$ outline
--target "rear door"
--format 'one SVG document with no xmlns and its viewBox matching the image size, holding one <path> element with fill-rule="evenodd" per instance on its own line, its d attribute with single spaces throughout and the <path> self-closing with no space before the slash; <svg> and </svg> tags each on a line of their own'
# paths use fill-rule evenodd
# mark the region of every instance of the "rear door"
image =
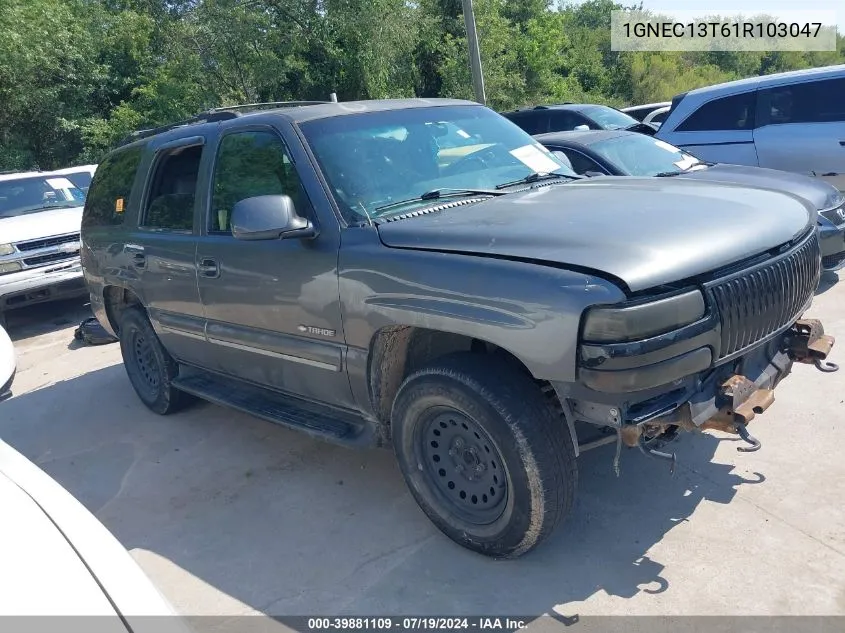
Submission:
<svg viewBox="0 0 845 633">
<path fill-rule="evenodd" d="M 755 150 L 754 133 L 756 110 L 756 89 L 743 93 L 711 99 L 703 104 L 670 131 L 662 124 L 658 137 L 697 156 L 702 160 L 754 166 L 758 166 L 758 158 Z"/>
<path fill-rule="evenodd" d="M 753 133 L 760 166 L 818 176 L 829 182 L 841 190 L 845 190 L 845 77 L 835 78 L 782 85 L 760 90 L 758 102 L 758 127 Z"/>
<path fill-rule="evenodd" d="M 341 320 L 337 265 L 340 234 L 335 217 L 317 218 L 315 203 L 327 210 L 329 204 L 302 149 L 293 154 L 277 129 L 268 125 L 230 126 L 219 140 L 211 173 L 209 201 L 205 208 L 203 234 L 196 257 L 200 292 L 207 321 L 206 332 L 210 347 L 210 369 L 300 397 L 341 406 L 354 406 L 350 385 L 344 367 L 345 345 Z M 238 240 L 233 237 L 230 226 L 231 212 L 236 202 L 256 195 L 290 195 L 299 215 L 309 218 L 319 229 L 319 235 L 312 239 Z M 298 140 L 291 134 L 294 147 Z"/>
<path fill-rule="evenodd" d="M 208 351 L 203 339 L 204 318 L 198 290 L 195 260 L 198 221 L 196 217 L 198 177 L 205 144 L 204 137 L 196 136 L 163 144 L 156 149 L 139 211 L 138 228 L 127 236 L 123 254 L 127 268 L 138 276 L 137 288 L 162 343 L 174 357 L 183 362 L 201 364 Z"/>
</svg>

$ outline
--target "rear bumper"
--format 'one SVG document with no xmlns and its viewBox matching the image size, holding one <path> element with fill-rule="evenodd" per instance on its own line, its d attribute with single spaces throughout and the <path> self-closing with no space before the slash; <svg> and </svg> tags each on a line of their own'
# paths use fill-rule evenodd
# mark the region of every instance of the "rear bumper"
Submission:
<svg viewBox="0 0 845 633">
<path fill-rule="evenodd" d="M 77 262 L 64 263 L 57 266 L 25 270 L 19 273 L 4 275 L 0 278 L 0 311 L 23 307 L 49 301 L 86 295 L 87 291 L 82 274 L 81 263 Z"/>
</svg>

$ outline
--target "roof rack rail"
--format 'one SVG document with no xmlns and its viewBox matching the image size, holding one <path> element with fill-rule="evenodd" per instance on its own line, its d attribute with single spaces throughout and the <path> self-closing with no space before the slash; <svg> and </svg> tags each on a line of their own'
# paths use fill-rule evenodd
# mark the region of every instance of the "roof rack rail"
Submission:
<svg viewBox="0 0 845 633">
<path fill-rule="evenodd" d="M 266 102 L 260 102 L 213 108 L 207 111 L 211 113 L 222 112 L 251 108 L 255 109 L 272 108 L 295 107 L 331 103 L 330 101 L 306 101 L 288 101 Z"/>
<path fill-rule="evenodd" d="M 153 128 L 138 130 L 131 133 L 122 140 L 118 145 L 123 145 L 177 128 L 193 124 L 214 122 L 233 119 L 240 115 L 235 112 L 209 110 L 190 118 L 161 126 Z"/>
<path fill-rule="evenodd" d="M 233 119 L 241 116 L 238 110 L 250 108 L 255 109 L 270 108 L 293 107 L 331 103 L 330 101 L 281 101 L 279 102 L 264 102 L 216 107 L 184 120 L 153 128 L 138 130 L 131 133 L 119 142 L 120 146 L 145 138 L 165 132 L 176 128 L 199 123 L 208 123 Z"/>
</svg>

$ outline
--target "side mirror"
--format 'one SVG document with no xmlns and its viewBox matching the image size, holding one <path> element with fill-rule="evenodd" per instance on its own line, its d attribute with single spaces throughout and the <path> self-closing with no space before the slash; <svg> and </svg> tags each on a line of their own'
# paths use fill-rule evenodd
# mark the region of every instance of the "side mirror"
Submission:
<svg viewBox="0 0 845 633">
<path fill-rule="evenodd" d="M 596 171 L 587 171 L 582 174 L 582 175 L 590 178 L 604 176 L 607 175 L 602 172 Z"/>
<path fill-rule="evenodd" d="M 312 238 L 317 236 L 317 231 L 310 221 L 298 215 L 291 198 L 286 195 L 264 195 L 244 199 L 235 204 L 232 211 L 231 223 L 233 237 L 242 240 L 261 240 L 303 238 Z"/>
<path fill-rule="evenodd" d="M 575 131 L 587 131 L 590 129 L 588 125 L 584 124 L 581 124 L 576 126 L 572 129 Z"/>
</svg>

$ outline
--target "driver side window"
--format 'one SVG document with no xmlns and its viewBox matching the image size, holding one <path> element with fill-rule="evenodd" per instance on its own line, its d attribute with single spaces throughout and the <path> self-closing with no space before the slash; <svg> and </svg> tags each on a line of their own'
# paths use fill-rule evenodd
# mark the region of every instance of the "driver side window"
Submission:
<svg viewBox="0 0 845 633">
<path fill-rule="evenodd" d="M 231 220 L 232 210 L 239 201 L 255 196 L 284 194 L 292 198 L 298 213 L 304 217 L 310 217 L 307 198 L 298 175 L 282 141 L 276 134 L 268 131 L 247 131 L 228 134 L 221 140 L 214 169 L 209 230 L 213 233 L 231 233 Z"/>
</svg>

